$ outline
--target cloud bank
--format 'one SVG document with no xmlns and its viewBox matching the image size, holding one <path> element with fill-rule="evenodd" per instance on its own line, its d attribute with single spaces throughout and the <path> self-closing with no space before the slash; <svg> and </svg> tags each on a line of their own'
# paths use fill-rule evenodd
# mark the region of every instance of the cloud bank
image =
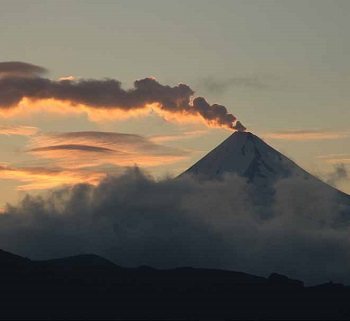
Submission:
<svg viewBox="0 0 350 321">
<path fill-rule="evenodd" d="M 297 177 L 282 180 L 277 183 L 274 201 L 267 209 L 251 202 L 254 189 L 242 178 L 229 174 L 220 181 L 199 182 L 190 177 L 183 177 L 173 180 L 167 179 L 156 181 L 137 168 L 133 168 L 118 177 L 108 177 L 96 186 L 81 184 L 50 192 L 45 196 L 26 196 L 17 206 L 9 205 L 0 217 L 0 242 L 3 249 L 33 258 L 43 259 L 82 253 L 95 253 L 106 257 L 123 266 L 151 265 L 157 267 L 189 266 L 223 268 L 264 275 L 274 271 L 305 280 L 311 283 L 334 281 L 350 283 L 350 204 L 339 204 L 334 194 L 329 194 L 329 189 L 316 188 L 313 183 Z M 271 215 L 265 216 L 267 210 Z"/>
<path fill-rule="evenodd" d="M 210 104 L 202 97 L 193 98 L 194 92 L 188 85 L 182 84 L 173 87 L 161 84 L 153 78 L 146 78 L 134 81 L 134 88 L 127 90 L 123 89 L 119 81 L 112 79 L 97 80 L 93 79 L 80 79 L 76 81 L 69 78 L 57 81 L 42 77 L 38 75 L 45 70 L 40 67 L 18 62 L 6 62 L 0 64 L 0 107 L 4 110 L 16 108 L 23 99 L 29 99 L 34 101 L 51 99 L 68 102 L 72 108 L 82 105 L 95 110 L 119 110 L 125 113 L 129 113 L 146 110 L 150 106 L 161 114 L 166 113 L 179 117 L 188 118 L 194 117 L 202 120 L 209 126 L 222 127 L 234 130 L 244 131 L 245 127 L 229 112 L 226 107 L 218 104 Z"/>
</svg>

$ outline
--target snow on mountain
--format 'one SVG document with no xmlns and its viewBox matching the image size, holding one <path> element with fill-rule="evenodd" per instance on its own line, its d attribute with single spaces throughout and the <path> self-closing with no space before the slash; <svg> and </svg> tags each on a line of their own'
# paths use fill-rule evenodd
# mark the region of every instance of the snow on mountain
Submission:
<svg viewBox="0 0 350 321">
<path fill-rule="evenodd" d="M 232 172 L 245 177 L 251 182 L 256 183 L 260 181 L 267 181 L 272 182 L 279 178 L 287 177 L 292 174 L 301 175 L 308 174 L 302 169 L 286 157 L 268 145 L 256 136 L 249 132 L 235 132 L 222 143 L 191 167 L 184 173 L 197 175 L 207 179 L 213 179 L 221 177 L 226 172 Z"/>
<path fill-rule="evenodd" d="M 349 196 L 341 192 L 310 174 L 296 164 L 285 156 L 271 147 L 258 137 L 250 132 L 235 132 L 222 143 L 183 173 L 182 175 L 187 174 L 203 179 L 220 179 L 225 172 L 234 173 L 247 178 L 248 181 L 254 185 L 257 189 L 266 193 L 274 188 L 274 184 L 279 180 L 285 178 L 295 176 L 299 177 L 314 183 L 317 188 L 329 189 L 330 192 L 341 194 L 350 200 Z"/>
</svg>

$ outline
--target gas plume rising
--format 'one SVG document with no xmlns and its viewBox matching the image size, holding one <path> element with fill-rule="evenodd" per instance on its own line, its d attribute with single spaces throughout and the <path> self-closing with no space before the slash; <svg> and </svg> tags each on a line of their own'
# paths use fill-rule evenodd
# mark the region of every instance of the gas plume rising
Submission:
<svg viewBox="0 0 350 321">
<path fill-rule="evenodd" d="M 233 130 L 244 131 L 245 127 L 229 112 L 225 106 L 217 104 L 210 104 L 202 97 L 194 97 L 194 91 L 186 84 L 179 84 L 175 86 L 162 85 L 153 78 L 146 78 L 135 81 L 133 88 L 127 90 L 122 88 L 121 82 L 113 79 L 96 80 L 92 79 L 73 79 L 53 80 L 39 76 L 46 70 L 44 68 L 20 62 L 5 62 L 0 64 L 0 110 L 6 111 L 17 108 L 24 99 L 35 101 L 52 99 L 69 103 L 71 108 L 79 108 L 83 106 L 89 109 L 109 111 L 118 110 L 127 113 L 135 113 L 135 111 L 143 111 L 151 106 L 158 113 L 168 113 L 181 118 L 195 117 L 203 120 L 210 127 L 222 127 Z"/>
</svg>

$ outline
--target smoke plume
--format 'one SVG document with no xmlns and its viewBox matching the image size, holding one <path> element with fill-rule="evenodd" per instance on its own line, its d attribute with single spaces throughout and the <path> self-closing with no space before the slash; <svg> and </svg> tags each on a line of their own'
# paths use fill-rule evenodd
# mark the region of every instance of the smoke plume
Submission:
<svg viewBox="0 0 350 321">
<path fill-rule="evenodd" d="M 227 128 L 233 130 L 245 131 L 245 127 L 241 123 L 236 121 L 236 117 L 229 113 L 226 107 L 218 104 L 210 104 L 202 97 L 193 98 L 194 92 L 188 85 L 182 84 L 173 87 L 161 84 L 153 78 L 146 78 L 134 81 L 134 88 L 127 90 L 123 89 L 119 81 L 112 79 L 97 80 L 91 79 L 82 79 L 75 81 L 70 79 L 57 81 L 38 76 L 44 69 L 40 67 L 18 62 L 0 63 L 0 107 L 7 109 L 16 107 L 22 99 L 27 98 L 32 100 L 51 99 L 70 102 L 72 106 L 80 104 L 96 109 L 117 109 L 127 112 L 144 109 L 152 105 L 164 112 L 183 117 L 193 116 L 201 118 L 210 126 Z"/>
</svg>

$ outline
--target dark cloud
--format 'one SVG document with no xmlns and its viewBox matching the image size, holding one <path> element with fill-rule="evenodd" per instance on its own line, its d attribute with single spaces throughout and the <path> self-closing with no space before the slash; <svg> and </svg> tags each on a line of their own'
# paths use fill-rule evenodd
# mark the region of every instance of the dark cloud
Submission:
<svg viewBox="0 0 350 321">
<path fill-rule="evenodd" d="M 31 64 L 17 61 L 12 61 L 10 62 L 0 62 L 0 77 L 8 76 L 23 77 L 33 77 L 38 76 L 47 72 L 45 68 Z"/>
<path fill-rule="evenodd" d="M 337 184 L 338 183 L 345 179 L 346 179 L 349 177 L 348 172 L 344 164 L 338 164 L 334 166 L 334 171 L 328 175 L 328 177 L 326 181 L 329 184 L 333 186 L 336 186 Z"/>
<path fill-rule="evenodd" d="M 263 275 L 267 275 L 274 271 L 311 282 L 338 281 L 350 283 L 349 271 L 350 267 L 349 253 L 350 211 L 349 204 L 340 204 L 328 188 L 319 188 L 319 184 L 296 177 L 281 180 L 277 183 L 273 204 L 266 208 L 252 202 L 254 190 L 243 178 L 228 174 L 220 181 L 199 182 L 186 176 L 174 180 L 168 179 L 155 181 L 137 168 L 132 168 L 119 177 L 108 177 L 95 187 L 83 184 L 50 192 L 45 196 L 27 196 L 16 206 L 9 205 L 0 218 L 0 242 L 2 249 L 38 259 L 92 252 L 106 257 L 123 266 L 135 266 L 145 264 L 157 267 L 187 266 L 225 268 Z M 261 215 L 269 210 L 271 215 Z"/>
<path fill-rule="evenodd" d="M 15 107 L 23 98 L 28 98 L 33 100 L 44 99 L 55 99 L 63 101 L 68 101 L 74 104 L 82 104 L 93 108 L 114 109 L 119 109 L 125 112 L 144 109 L 148 104 L 157 104 L 162 111 L 178 115 L 183 117 L 192 116 L 200 117 L 206 121 L 206 123 L 212 126 L 219 126 L 237 130 L 243 130 L 243 126 L 235 126 L 236 117 L 229 113 L 224 106 L 216 104 L 210 105 L 203 97 L 198 97 L 193 100 L 193 105 L 191 102 L 194 92 L 189 86 L 182 84 L 173 87 L 161 84 L 152 78 L 141 79 L 134 82 L 134 88 L 127 90 L 123 89 L 119 81 L 112 79 L 99 80 L 89 79 L 81 79 L 77 81 L 69 80 L 56 81 L 40 77 L 22 77 L 14 76 L 10 73 L 8 76 L 0 78 L 0 106 L 7 108 Z"/>
<path fill-rule="evenodd" d="M 104 153 L 115 152 L 114 150 L 107 148 L 95 146 L 83 145 L 71 144 L 68 144 L 64 145 L 59 145 L 42 147 L 30 149 L 29 152 L 43 152 L 47 151 L 66 150 L 80 151 L 89 152 L 95 152 Z"/>
</svg>

